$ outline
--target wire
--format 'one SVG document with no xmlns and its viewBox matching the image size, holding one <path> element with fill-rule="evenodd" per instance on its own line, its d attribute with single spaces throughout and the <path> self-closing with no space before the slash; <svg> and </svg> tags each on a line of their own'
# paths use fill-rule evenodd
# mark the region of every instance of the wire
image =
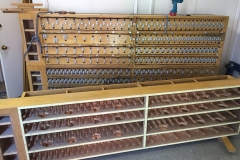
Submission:
<svg viewBox="0 0 240 160">
<path fill-rule="evenodd" d="M 166 24 L 164 28 L 164 33 L 167 34 L 167 30 L 169 22 L 168 19 L 168 17 L 165 13 L 164 15 L 166 18 Z"/>
<path fill-rule="evenodd" d="M 53 13 L 50 11 L 46 12 L 38 12 L 36 16 L 36 29 L 35 36 L 32 37 L 30 44 L 27 49 L 25 53 L 24 54 L 24 58 L 25 60 L 26 56 L 28 53 L 32 45 L 32 44 L 34 41 L 39 44 L 40 48 L 40 52 L 42 55 L 42 48 L 43 48 L 41 44 L 40 40 L 38 36 L 38 20 L 39 14 L 42 14 Z"/>
</svg>

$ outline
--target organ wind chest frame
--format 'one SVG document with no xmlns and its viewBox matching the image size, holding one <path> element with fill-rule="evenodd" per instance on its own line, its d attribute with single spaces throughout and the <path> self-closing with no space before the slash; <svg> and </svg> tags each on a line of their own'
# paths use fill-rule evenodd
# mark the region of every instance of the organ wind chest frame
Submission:
<svg viewBox="0 0 240 160">
<path fill-rule="evenodd" d="M 213 76 L 211 77 L 205 77 L 181 79 L 123 84 L 102 85 L 54 90 L 27 92 L 23 93 L 22 98 L 1 100 L 0 108 L 1 114 L 11 115 L 14 133 L 11 135 L 16 140 L 11 143 L 17 146 L 12 154 L 18 154 L 19 160 L 33 159 L 81 159 L 150 148 L 196 141 L 214 138 L 230 136 L 239 134 L 240 114 L 240 81 L 229 76 Z M 6 133 L 7 128 L 0 126 L 1 133 Z M 1 150 L 4 158 L 5 149 L 1 146 Z M 4 121 L 1 117 L 0 124 Z"/>
<path fill-rule="evenodd" d="M 34 32 L 27 34 L 25 33 L 29 29 L 23 24 L 32 19 L 32 31 L 37 31 L 42 47 L 33 42 L 29 52 L 26 56 L 27 70 L 31 90 L 69 88 L 83 86 L 142 82 L 148 81 L 195 77 L 217 75 L 220 61 L 222 56 L 223 47 L 228 24 L 228 16 L 202 15 L 198 15 L 169 17 L 162 15 L 127 15 L 105 14 L 77 14 L 39 13 L 36 24 L 36 13 L 26 13 L 24 14 L 19 14 L 21 26 L 25 32 L 23 36 L 27 43 L 24 46 L 25 51 L 30 45 L 31 36 Z"/>
</svg>

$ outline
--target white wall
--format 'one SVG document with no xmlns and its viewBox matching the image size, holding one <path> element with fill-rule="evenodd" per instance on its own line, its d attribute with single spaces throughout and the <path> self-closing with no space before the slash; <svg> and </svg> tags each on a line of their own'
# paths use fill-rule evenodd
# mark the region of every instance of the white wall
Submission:
<svg viewBox="0 0 240 160">
<path fill-rule="evenodd" d="M 32 0 L 36 3 L 39 2 L 44 3 L 45 7 L 49 6 L 49 11 L 57 11 L 61 10 L 74 11 L 78 13 L 121 13 L 130 14 L 134 13 L 143 14 L 152 14 L 150 13 L 158 14 L 168 14 L 172 7 L 171 0 L 67 0 Z M 178 10 L 178 14 L 213 14 L 230 16 L 227 34 L 226 37 L 221 64 L 220 70 L 221 75 L 225 73 L 224 65 L 230 60 L 233 55 L 236 37 L 238 22 L 240 10 L 240 0 L 184 0 L 183 4 L 179 4 Z M 240 45 L 237 45 L 239 52 L 240 50 Z M 238 41 L 240 42 L 240 35 L 239 33 Z M 137 10 L 136 12 L 134 9 L 135 5 Z M 240 57 L 238 56 L 236 57 L 239 58 L 240 63 Z M 240 33 L 240 27 L 239 30 Z"/>
</svg>

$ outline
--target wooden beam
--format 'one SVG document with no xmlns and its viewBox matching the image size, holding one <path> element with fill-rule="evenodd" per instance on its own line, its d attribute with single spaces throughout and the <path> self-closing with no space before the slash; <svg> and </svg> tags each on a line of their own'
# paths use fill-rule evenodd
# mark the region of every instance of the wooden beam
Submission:
<svg viewBox="0 0 240 160">
<path fill-rule="evenodd" d="M 228 137 L 223 137 L 221 138 L 224 144 L 228 151 L 232 153 L 236 153 L 236 149 L 235 148 L 231 142 Z"/>
<path fill-rule="evenodd" d="M 11 6 L 15 6 L 26 7 L 30 7 L 39 6 L 43 6 L 43 4 L 41 3 L 11 3 Z"/>
<path fill-rule="evenodd" d="M 2 12 L 5 13 L 18 13 L 33 12 L 37 12 L 42 11 L 40 12 L 47 11 L 49 10 L 46 8 L 1 8 Z"/>
</svg>

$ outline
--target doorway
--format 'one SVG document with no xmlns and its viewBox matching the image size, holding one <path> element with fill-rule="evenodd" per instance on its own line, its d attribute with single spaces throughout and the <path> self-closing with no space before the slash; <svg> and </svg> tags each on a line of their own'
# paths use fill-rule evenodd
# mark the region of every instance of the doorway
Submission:
<svg viewBox="0 0 240 160">
<path fill-rule="evenodd" d="M 3 75 L 1 61 L 0 62 L 0 99 L 6 99 L 7 97 L 5 84 Z"/>
</svg>

